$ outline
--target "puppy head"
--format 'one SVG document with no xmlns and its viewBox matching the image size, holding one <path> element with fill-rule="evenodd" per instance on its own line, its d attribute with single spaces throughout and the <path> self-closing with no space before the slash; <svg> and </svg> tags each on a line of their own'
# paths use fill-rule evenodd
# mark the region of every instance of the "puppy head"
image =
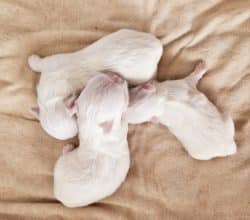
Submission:
<svg viewBox="0 0 250 220">
<path fill-rule="evenodd" d="M 126 111 L 128 104 L 128 91 L 127 82 L 119 76 L 113 73 L 111 74 L 104 74 L 100 73 L 89 80 L 84 90 L 79 97 L 77 101 L 77 108 L 78 121 L 80 128 L 80 132 L 84 130 L 91 130 L 95 132 L 98 131 L 102 132 L 103 134 L 107 134 L 121 126 L 123 113 Z M 84 126 L 84 129 L 81 129 L 81 126 Z"/>
<path fill-rule="evenodd" d="M 37 119 L 39 120 L 42 127 L 49 135 L 60 140 L 65 140 L 73 137 L 77 135 L 78 131 L 77 123 L 76 122 L 76 118 L 71 116 L 68 112 L 64 101 L 62 100 L 53 100 L 49 103 L 46 103 L 46 105 L 41 105 L 43 104 L 38 103 L 38 107 L 35 107 L 31 109 L 31 110 Z"/>
<path fill-rule="evenodd" d="M 129 93 L 130 98 L 129 107 L 126 112 L 125 116 L 128 121 L 128 123 L 134 124 L 146 122 L 150 121 L 154 121 L 158 114 L 157 111 L 159 110 L 157 109 L 158 103 L 158 97 L 156 91 L 156 82 L 149 82 L 131 89 Z"/>
</svg>

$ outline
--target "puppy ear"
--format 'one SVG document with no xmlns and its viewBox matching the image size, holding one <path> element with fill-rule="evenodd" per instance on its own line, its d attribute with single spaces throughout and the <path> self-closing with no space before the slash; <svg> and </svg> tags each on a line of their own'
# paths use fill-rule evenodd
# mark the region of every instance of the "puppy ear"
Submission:
<svg viewBox="0 0 250 220">
<path fill-rule="evenodd" d="M 39 120 L 39 116 L 40 110 L 38 106 L 34 106 L 30 108 L 30 112 L 35 118 Z"/>
<path fill-rule="evenodd" d="M 77 107 L 75 103 L 75 102 L 77 98 L 77 97 L 76 95 L 72 95 L 65 101 L 65 105 L 68 112 L 71 117 L 73 117 L 76 113 L 77 115 Z"/>
<path fill-rule="evenodd" d="M 113 124 L 113 120 L 109 121 L 106 121 L 99 124 L 99 125 L 102 129 L 104 134 L 108 134 L 112 129 Z"/>
<path fill-rule="evenodd" d="M 150 93 L 154 93 L 156 90 L 156 88 L 152 81 L 151 81 L 149 82 L 148 82 L 143 85 L 142 84 L 142 88 L 145 92 Z"/>
</svg>

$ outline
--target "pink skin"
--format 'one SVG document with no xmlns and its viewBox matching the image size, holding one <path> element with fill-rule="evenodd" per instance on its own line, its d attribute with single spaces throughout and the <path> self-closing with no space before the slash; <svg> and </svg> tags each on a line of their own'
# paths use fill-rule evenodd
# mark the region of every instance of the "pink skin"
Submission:
<svg viewBox="0 0 250 220">
<path fill-rule="evenodd" d="M 74 150 L 75 148 L 74 144 L 73 144 L 69 143 L 71 144 L 66 144 L 63 148 L 62 154 L 64 155 L 65 154 Z"/>
<path fill-rule="evenodd" d="M 113 121 L 108 121 L 104 122 L 98 125 L 103 129 L 104 134 L 108 134 L 112 129 L 113 123 Z"/>
</svg>

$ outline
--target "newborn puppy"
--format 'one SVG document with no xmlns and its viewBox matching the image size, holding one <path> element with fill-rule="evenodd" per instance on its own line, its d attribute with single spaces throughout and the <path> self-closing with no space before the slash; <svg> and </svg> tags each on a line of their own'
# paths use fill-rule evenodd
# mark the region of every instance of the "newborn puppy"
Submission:
<svg viewBox="0 0 250 220">
<path fill-rule="evenodd" d="M 154 77 L 157 67 L 159 61 L 163 50 L 161 42 L 151 34 L 130 30 L 123 29 L 108 35 L 104 37 L 87 47 L 74 53 L 60 54 L 50 56 L 45 58 L 41 58 L 36 55 L 30 56 L 28 61 L 31 68 L 35 71 L 42 73 L 37 87 L 38 107 L 34 107 L 32 110 L 40 121 L 43 128 L 49 135 L 62 140 L 70 138 L 77 134 L 77 127 L 75 118 L 70 117 L 67 113 L 67 104 L 70 105 L 70 101 L 67 100 L 69 96 L 76 93 L 83 88 L 87 81 L 98 72 L 102 71 L 105 72 L 113 71 L 118 73 L 131 84 L 136 84 L 148 81 Z"/>
<path fill-rule="evenodd" d="M 111 75 L 99 74 L 90 80 L 72 108 L 72 114 L 76 113 L 79 126 L 79 136 L 80 146 L 70 152 L 73 146 L 66 146 L 64 150 L 64 154 L 59 158 L 55 166 L 54 173 L 54 193 L 56 198 L 66 206 L 73 207 L 85 206 L 98 201 L 110 195 L 115 192 L 124 180 L 128 172 L 130 160 L 127 139 L 128 125 L 127 121 L 123 118 L 123 114 L 126 110 L 128 105 L 128 90 L 126 81 L 115 75 Z"/>
<path fill-rule="evenodd" d="M 204 94 L 197 90 L 197 83 L 206 71 L 205 62 L 200 62 L 192 73 L 188 77 L 178 80 L 167 81 L 160 83 L 155 81 L 135 88 L 130 91 L 130 106 L 126 114 L 127 119 L 129 123 L 135 124 L 149 121 L 158 122 L 168 127 L 171 132 L 177 137 L 191 156 L 196 159 L 203 160 L 207 160 L 212 158 L 230 155 L 236 153 L 236 145 L 234 139 L 234 125 L 232 119 L 228 116 L 221 113 L 218 110 L 208 99 Z"/>
</svg>

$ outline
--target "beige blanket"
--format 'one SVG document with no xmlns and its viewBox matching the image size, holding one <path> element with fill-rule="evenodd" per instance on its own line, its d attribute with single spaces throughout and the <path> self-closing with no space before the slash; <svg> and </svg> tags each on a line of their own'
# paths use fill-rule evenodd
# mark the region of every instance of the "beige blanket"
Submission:
<svg viewBox="0 0 250 220">
<path fill-rule="evenodd" d="M 201 220 L 206 219 L 231 220 L 241 220 L 250 219 L 250 0 L 211 0 L 207 1 L 195 0 L 168 0 L 164 1 L 150 0 L 0 0 L 0 182 L 0 220 L 36 219 L 103 220 L 173 220 Z M 44 56 L 61 52 L 71 52 L 86 46 L 103 36 L 121 28 L 129 28 L 153 33 L 164 42 L 164 54 L 160 63 L 158 76 L 159 80 L 180 78 L 189 73 L 199 59 L 204 59 L 208 65 L 209 71 L 198 87 L 222 110 L 231 113 L 236 127 L 236 141 L 238 145 L 238 152 L 235 156 L 207 161 L 198 161 L 189 157 L 175 137 L 165 128 L 159 125 L 147 124 L 130 127 L 129 140 L 132 161 L 130 170 L 126 181 L 116 193 L 103 201 L 85 208 L 70 209 L 63 206 L 53 198 L 53 167 L 62 150 L 63 142 L 55 140 L 44 133 L 39 124 L 29 113 L 29 109 L 36 101 L 35 87 L 40 75 L 31 71 L 27 64 L 27 58 L 32 52 Z"/>
</svg>

